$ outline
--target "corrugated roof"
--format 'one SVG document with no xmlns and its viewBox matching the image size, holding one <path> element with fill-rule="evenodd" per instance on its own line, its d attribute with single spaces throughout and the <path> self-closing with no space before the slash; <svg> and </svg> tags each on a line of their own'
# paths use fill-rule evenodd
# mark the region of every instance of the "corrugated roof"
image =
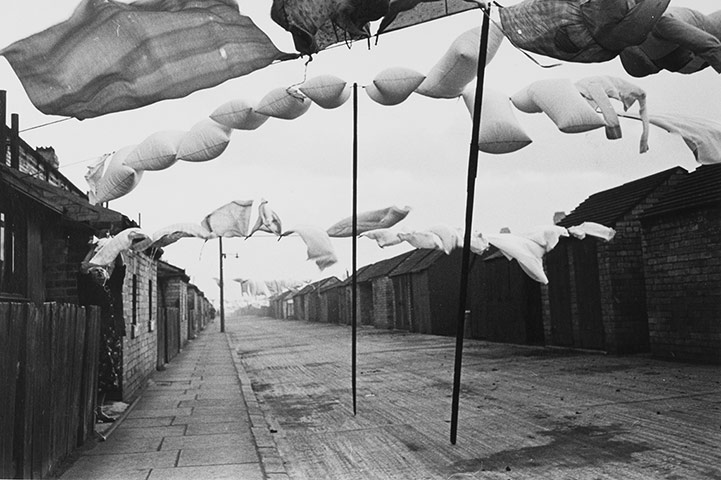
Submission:
<svg viewBox="0 0 721 480">
<path fill-rule="evenodd" d="M 405 258 L 394 270 L 390 272 L 389 276 L 395 276 L 404 274 L 415 273 L 422 271 L 428 268 L 443 255 L 446 255 L 445 252 L 439 250 L 425 249 L 417 249 L 412 251 L 410 255 Z"/>
<path fill-rule="evenodd" d="M 661 214 L 708 205 L 721 209 L 721 164 L 715 165 L 703 165 L 687 175 L 665 195 L 659 199 L 659 202 L 643 214 L 644 218 Z"/>
<path fill-rule="evenodd" d="M 607 226 L 612 227 L 626 214 L 663 183 L 673 175 L 686 172 L 682 167 L 675 167 L 622 185 L 614 188 L 591 195 L 567 216 L 557 224 L 566 227 L 580 224 L 584 222 L 595 222 Z"/>
<path fill-rule="evenodd" d="M 86 197 L 63 189 L 37 178 L 0 164 L 0 180 L 12 188 L 24 194 L 47 208 L 60 214 L 75 222 L 84 223 L 90 226 L 94 229 L 113 228 L 118 231 L 131 226 L 137 226 L 137 224 L 121 213 L 96 205 L 91 205 Z"/>
<path fill-rule="evenodd" d="M 357 282 L 367 282 L 379 277 L 386 276 L 392 271 L 401 263 L 413 253 L 413 250 L 388 259 L 385 259 L 370 265 L 364 271 L 358 275 Z"/>
</svg>

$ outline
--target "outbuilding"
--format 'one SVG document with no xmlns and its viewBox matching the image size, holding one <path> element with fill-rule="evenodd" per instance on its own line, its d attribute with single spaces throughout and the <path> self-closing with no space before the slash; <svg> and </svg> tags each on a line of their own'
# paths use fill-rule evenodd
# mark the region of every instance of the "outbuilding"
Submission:
<svg viewBox="0 0 721 480">
<path fill-rule="evenodd" d="M 585 222 L 595 222 L 615 229 L 615 236 L 610 243 L 590 236 L 582 240 L 572 238 L 562 238 L 558 245 L 545 256 L 545 263 L 549 284 L 544 290 L 544 327 L 547 343 L 553 345 L 607 351 L 613 353 L 631 353 L 648 351 L 649 339 L 642 243 L 641 216 L 651 207 L 687 173 L 683 168 L 675 167 L 592 195 L 557 224 L 564 227 L 579 225 Z"/>
<path fill-rule="evenodd" d="M 700 362 L 721 363 L 721 164 L 702 166 L 684 177 L 653 206 L 642 215 L 643 235 L 643 253 L 650 348 L 653 355 L 671 359 Z"/>
</svg>

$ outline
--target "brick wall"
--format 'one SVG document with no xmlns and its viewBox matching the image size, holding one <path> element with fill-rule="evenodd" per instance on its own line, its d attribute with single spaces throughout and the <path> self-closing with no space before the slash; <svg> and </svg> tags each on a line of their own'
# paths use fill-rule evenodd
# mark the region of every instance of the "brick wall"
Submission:
<svg viewBox="0 0 721 480">
<path fill-rule="evenodd" d="M 372 284 L 373 306 L 374 304 L 373 315 L 373 324 L 378 328 L 394 328 L 394 298 L 393 281 L 388 277 L 384 276 L 373 279 Z"/>
<path fill-rule="evenodd" d="M 123 287 L 123 307 L 127 334 L 123 339 L 123 400 L 128 401 L 132 399 L 143 385 L 149 374 L 155 369 L 157 353 L 157 263 L 143 253 L 123 252 L 123 258 L 126 264 L 126 272 Z M 152 281 L 152 291 L 149 285 Z"/>
<path fill-rule="evenodd" d="M 90 248 L 88 244 L 90 232 L 73 230 L 64 230 L 56 226 L 46 228 L 43 235 L 43 273 L 45 285 L 45 301 L 52 302 L 78 304 L 78 277 L 80 265 Z"/>
<path fill-rule="evenodd" d="M 646 288 L 651 353 L 658 356 L 682 360 L 721 363 L 721 215 L 718 209 L 677 212 L 650 219 L 644 226 L 643 246 L 646 276 Z"/>
</svg>

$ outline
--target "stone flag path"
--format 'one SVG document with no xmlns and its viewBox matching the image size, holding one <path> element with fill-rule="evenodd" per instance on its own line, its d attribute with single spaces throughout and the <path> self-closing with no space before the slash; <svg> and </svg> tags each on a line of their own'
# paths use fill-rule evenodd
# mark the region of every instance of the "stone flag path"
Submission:
<svg viewBox="0 0 721 480">
<path fill-rule="evenodd" d="M 220 334 L 218 323 L 212 323 L 161 372 L 155 372 L 140 399 L 107 440 L 81 452 L 80 457 L 62 474 L 61 479 L 181 480 L 186 479 L 288 479 L 283 464 L 278 455 L 273 438 L 255 399 L 245 372 L 236 370 L 233 353 L 225 334 Z"/>
</svg>

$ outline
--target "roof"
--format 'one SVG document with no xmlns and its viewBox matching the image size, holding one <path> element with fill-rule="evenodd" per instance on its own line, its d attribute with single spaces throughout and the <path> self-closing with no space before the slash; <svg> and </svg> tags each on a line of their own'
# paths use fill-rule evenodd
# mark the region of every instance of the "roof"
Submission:
<svg viewBox="0 0 721 480">
<path fill-rule="evenodd" d="M 386 276 L 407 258 L 413 254 L 413 250 L 388 259 L 383 260 L 367 266 L 362 272 L 357 275 L 357 282 L 366 282 L 381 277 Z"/>
<path fill-rule="evenodd" d="M 687 209 L 714 205 L 717 209 L 721 208 L 721 163 L 712 165 L 702 165 L 693 172 L 685 176 L 668 192 L 659 199 L 658 203 L 646 211 L 643 216 L 644 218 Z"/>
<path fill-rule="evenodd" d="M 366 265 L 356 269 L 356 282 L 358 278 L 366 269 L 367 269 L 371 267 L 371 265 Z M 352 283 L 353 276 L 349 275 L 348 277 L 341 282 L 340 286 L 350 286 Z"/>
<path fill-rule="evenodd" d="M 21 172 L 0 163 L 0 181 L 17 191 L 25 195 L 49 209 L 75 222 L 83 223 L 96 230 L 103 229 L 112 229 L 114 233 L 137 224 L 121 213 L 96 205 L 91 205 L 85 196 L 65 190 L 35 177 Z"/>
<path fill-rule="evenodd" d="M 674 175 L 687 172 L 682 167 L 675 167 L 616 187 L 594 194 L 589 197 L 558 223 L 559 226 L 567 227 L 580 224 L 584 222 L 595 222 L 606 226 L 613 227 L 625 215 L 656 189 Z"/>
<path fill-rule="evenodd" d="M 334 276 L 329 278 L 328 278 L 319 289 L 319 292 L 322 293 L 327 291 L 338 287 L 341 286 L 342 282 L 341 280 Z"/>
<path fill-rule="evenodd" d="M 179 277 L 185 282 L 189 282 L 190 278 L 185 272 L 185 270 L 181 268 L 161 260 L 158 260 L 157 269 L 157 274 L 158 278 L 170 278 Z"/>
<path fill-rule="evenodd" d="M 416 249 L 411 252 L 389 275 L 390 277 L 400 275 L 420 272 L 428 268 L 438 260 L 442 256 L 446 255 L 444 251 L 429 249 Z"/>
</svg>

